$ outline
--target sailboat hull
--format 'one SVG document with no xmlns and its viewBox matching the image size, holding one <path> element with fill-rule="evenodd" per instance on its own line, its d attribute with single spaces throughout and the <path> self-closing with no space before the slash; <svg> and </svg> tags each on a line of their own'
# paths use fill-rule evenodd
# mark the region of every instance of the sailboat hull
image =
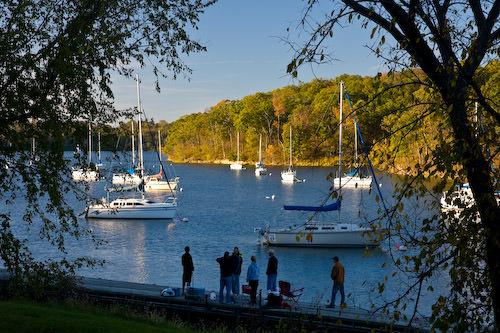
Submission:
<svg viewBox="0 0 500 333">
<path fill-rule="evenodd" d="M 285 171 L 281 172 L 281 178 L 283 182 L 294 182 L 296 178 L 296 172 L 294 171 Z"/>
<path fill-rule="evenodd" d="M 77 170 L 72 170 L 72 176 L 73 180 L 78 181 L 98 181 L 99 177 L 98 173 L 94 170 L 90 170 L 76 169 Z"/>
<path fill-rule="evenodd" d="M 141 183 L 141 179 L 140 175 L 136 174 L 124 173 L 121 173 L 117 174 L 113 174 L 112 179 L 112 184 L 118 185 L 131 184 L 139 184 Z"/>
<path fill-rule="evenodd" d="M 263 244 L 273 246 L 302 247 L 344 247 L 361 248 L 378 246 L 379 244 L 374 237 L 369 235 L 369 229 L 348 223 L 320 223 L 310 222 L 301 226 L 279 229 L 272 229 L 263 232 Z"/>
<path fill-rule="evenodd" d="M 99 204 L 89 205 L 86 216 L 87 218 L 110 219 L 173 219 L 176 215 L 177 206 L 175 203 L 167 202 L 158 203 L 143 199 L 118 199 L 109 203 L 103 202 Z"/>
<path fill-rule="evenodd" d="M 147 191 L 163 191 L 176 190 L 178 186 L 178 178 L 172 179 L 168 181 L 155 178 L 151 178 L 147 179 L 144 184 L 144 190 Z"/>
<path fill-rule="evenodd" d="M 345 188 L 356 188 L 363 187 L 367 188 L 372 186 L 372 177 L 347 176 L 341 178 L 341 181 L 338 177 L 334 179 L 334 184 L 337 188 L 341 185 Z"/>
</svg>

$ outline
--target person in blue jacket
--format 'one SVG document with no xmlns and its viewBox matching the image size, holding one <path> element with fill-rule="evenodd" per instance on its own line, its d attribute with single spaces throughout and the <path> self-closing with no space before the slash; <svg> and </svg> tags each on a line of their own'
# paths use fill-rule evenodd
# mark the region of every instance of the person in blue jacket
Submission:
<svg viewBox="0 0 500 333">
<path fill-rule="evenodd" d="M 256 296 L 258 287 L 259 279 L 260 269 L 257 263 L 257 260 L 255 256 L 251 256 L 251 263 L 248 268 L 247 271 L 247 281 L 249 284 L 252 290 L 251 295 L 251 304 L 256 304 Z"/>
</svg>

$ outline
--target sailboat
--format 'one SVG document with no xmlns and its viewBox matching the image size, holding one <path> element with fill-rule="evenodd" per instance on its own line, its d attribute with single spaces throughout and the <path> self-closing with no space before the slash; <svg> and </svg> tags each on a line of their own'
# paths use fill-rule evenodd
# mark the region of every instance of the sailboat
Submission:
<svg viewBox="0 0 500 333">
<path fill-rule="evenodd" d="M 92 138 L 91 123 L 89 120 L 88 135 L 88 167 L 84 169 L 82 168 L 76 169 L 72 168 L 72 176 L 73 180 L 78 181 L 95 181 L 99 180 L 99 175 L 97 169 L 91 169 L 92 163 Z"/>
<path fill-rule="evenodd" d="M 285 205 L 284 208 L 286 210 L 314 212 L 315 215 L 322 212 L 338 211 L 339 222 L 325 222 L 309 220 L 302 224 L 280 228 L 270 229 L 269 223 L 264 229 L 257 228 L 254 230 L 260 233 L 262 244 L 273 246 L 323 247 L 355 247 L 378 246 L 379 242 L 373 237 L 366 236 L 371 229 L 352 223 L 341 222 L 341 210 L 342 186 L 339 186 L 337 200 L 327 205 L 315 206 L 307 206 Z M 342 109 L 341 107 L 339 130 L 339 175 L 342 175 L 342 149 L 341 145 L 342 139 Z M 343 82 L 341 82 L 340 99 L 342 106 L 342 94 Z M 340 185 L 342 185 L 342 178 L 340 178 Z"/>
<path fill-rule="evenodd" d="M 112 180 L 112 184 L 117 185 L 137 185 L 141 183 L 142 179 L 140 175 L 135 172 L 135 150 L 134 145 L 135 141 L 134 128 L 134 123 L 132 120 L 131 125 L 131 147 L 132 163 L 132 167 L 122 172 L 117 173 L 113 173 Z"/>
<path fill-rule="evenodd" d="M 144 192 L 141 190 L 141 198 L 119 198 L 112 201 L 109 200 L 109 190 L 108 193 L 108 198 L 102 198 L 101 203 L 89 204 L 86 211 L 86 218 L 113 219 L 171 219 L 175 217 L 177 213 L 177 204 L 175 197 L 169 197 L 166 202 L 157 202 L 144 198 Z M 139 144 L 138 148 L 139 154 L 139 168 L 141 180 L 143 179 L 144 169 L 142 139 L 141 111 L 138 116 L 139 136 Z M 137 84 L 138 106 L 138 110 L 141 110 L 139 80 L 138 74 L 136 76 Z"/>
<path fill-rule="evenodd" d="M 176 190 L 178 186 L 179 178 L 180 177 L 176 177 L 172 179 L 167 180 L 163 179 L 163 169 L 161 161 L 161 140 L 160 131 L 158 131 L 158 154 L 160 158 L 160 172 L 155 175 L 149 175 L 145 177 L 144 186 L 144 190 L 149 191 L 169 191 Z"/>
<path fill-rule="evenodd" d="M 265 165 L 262 161 L 261 146 L 262 139 L 262 135 L 260 135 L 259 138 L 259 160 L 255 165 L 255 174 L 256 176 L 265 175 L 267 174 L 267 168 L 266 170 Z"/>
<path fill-rule="evenodd" d="M 296 170 L 293 169 L 292 158 L 292 128 L 290 125 L 290 143 L 289 148 L 290 146 L 289 153 L 289 167 L 281 172 L 281 178 L 282 182 L 294 182 L 296 179 Z"/>
<path fill-rule="evenodd" d="M 240 163 L 239 156 L 239 132 L 237 132 L 237 161 L 234 163 L 230 165 L 230 169 L 233 170 L 242 170 L 243 168 L 242 164 Z"/>
<path fill-rule="evenodd" d="M 355 156 L 355 170 L 352 172 L 344 174 L 343 179 L 344 179 L 343 186 L 346 188 L 364 188 L 371 187 L 372 183 L 372 176 L 361 176 L 359 171 L 358 158 L 358 139 L 357 126 L 355 121 L 354 123 L 354 138 L 355 146 L 354 150 Z M 334 186 L 339 187 L 341 183 L 341 179 L 342 178 L 338 177 L 334 179 Z M 340 105 L 341 109 L 343 104 L 341 100 Z M 342 113 L 342 109 L 340 112 Z"/>
</svg>

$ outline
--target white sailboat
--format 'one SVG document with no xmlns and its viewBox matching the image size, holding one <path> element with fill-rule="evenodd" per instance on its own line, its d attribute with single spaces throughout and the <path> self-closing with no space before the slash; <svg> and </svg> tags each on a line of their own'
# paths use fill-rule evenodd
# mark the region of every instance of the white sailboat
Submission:
<svg viewBox="0 0 500 333">
<path fill-rule="evenodd" d="M 237 132 L 237 161 L 234 163 L 230 165 L 230 169 L 233 170 L 242 170 L 243 168 L 242 164 L 240 163 L 239 156 L 239 132 Z"/>
<path fill-rule="evenodd" d="M 179 177 L 172 178 L 167 180 L 163 179 L 163 169 L 161 161 L 161 140 L 160 131 L 158 131 L 158 152 L 160 159 L 160 172 L 155 175 L 150 175 L 145 177 L 144 186 L 144 191 L 172 191 L 177 189 L 179 181 Z"/>
<path fill-rule="evenodd" d="M 342 185 L 346 188 L 366 188 L 371 187 L 372 183 L 372 176 L 361 176 L 359 171 L 358 160 L 358 140 L 357 127 L 355 122 L 354 124 L 354 136 L 355 146 L 354 150 L 355 156 L 355 170 L 352 172 L 344 174 L 343 178 L 344 180 Z M 339 188 L 341 180 L 338 176 L 337 178 L 334 178 L 334 185 Z M 341 113 L 342 113 L 343 102 L 341 99 L 340 103 Z"/>
<path fill-rule="evenodd" d="M 256 176 L 265 175 L 267 174 L 267 169 L 265 168 L 265 164 L 262 162 L 261 149 L 262 135 L 260 135 L 259 138 L 259 160 L 255 165 L 255 174 Z"/>
<path fill-rule="evenodd" d="M 339 222 L 331 222 L 309 221 L 302 224 L 279 228 L 271 229 L 269 225 L 262 229 L 256 228 L 262 237 L 261 240 L 264 245 L 277 246 L 318 247 L 355 247 L 378 246 L 379 242 L 373 237 L 368 237 L 368 233 L 371 229 L 352 223 L 341 222 L 341 216 L 340 212 L 342 193 L 341 195 L 342 187 L 340 185 L 338 199 L 334 202 L 328 205 L 316 206 L 284 206 L 284 210 L 291 210 L 308 211 L 316 213 L 338 210 Z M 342 167 L 342 149 L 341 145 L 342 135 L 342 111 L 340 115 L 339 142 L 339 175 L 341 175 Z M 341 82 L 340 100 L 342 101 L 342 91 L 343 83 Z M 340 184 L 342 184 L 342 178 L 340 178 Z"/>
<path fill-rule="evenodd" d="M 134 127 L 134 123 L 132 120 L 131 127 L 131 145 L 132 163 L 132 167 L 122 172 L 117 173 L 113 173 L 112 180 L 112 184 L 117 185 L 137 185 L 141 184 L 142 180 L 140 174 L 136 173 L 135 166 L 135 150 L 134 146 L 135 142 Z"/>
<path fill-rule="evenodd" d="M 82 168 L 76 169 L 72 168 L 72 176 L 73 180 L 78 181 L 99 181 L 99 175 L 97 169 L 91 169 L 92 161 L 92 138 L 91 123 L 89 120 L 88 137 L 88 164 L 87 168 Z"/>
<path fill-rule="evenodd" d="M 289 167 L 281 172 L 281 178 L 282 182 L 290 183 L 295 181 L 296 179 L 296 170 L 293 169 L 292 158 L 292 128 L 290 125 L 290 131 L 289 160 Z"/>
<path fill-rule="evenodd" d="M 177 213 L 177 205 L 175 197 L 169 197 L 166 202 L 156 202 L 149 199 L 145 199 L 144 192 L 141 191 L 141 198 L 119 198 L 109 202 L 109 191 L 107 199 L 103 198 L 100 203 L 93 204 L 89 204 L 86 211 L 86 218 L 112 219 L 171 219 L 175 217 Z M 143 159 L 142 134 L 141 113 L 140 111 L 138 116 L 139 136 L 139 144 L 138 148 L 139 154 L 139 169 L 141 179 L 143 179 L 144 166 Z M 136 75 L 137 85 L 138 109 L 141 110 L 139 80 L 138 74 Z"/>
</svg>

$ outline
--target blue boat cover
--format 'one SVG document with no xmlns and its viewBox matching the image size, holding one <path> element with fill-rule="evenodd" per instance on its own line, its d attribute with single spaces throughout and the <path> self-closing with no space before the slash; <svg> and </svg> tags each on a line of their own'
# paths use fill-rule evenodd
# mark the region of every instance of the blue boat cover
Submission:
<svg viewBox="0 0 500 333">
<path fill-rule="evenodd" d="M 353 172 L 347 173 L 346 174 L 346 175 L 351 176 L 353 176 L 357 174 L 358 172 L 358 168 L 356 168 Z"/>
<path fill-rule="evenodd" d="M 340 209 L 341 203 L 338 199 L 337 201 L 331 204 L 322 206 L 303 206 L 285 205 L 284 208 L 286 210 L 291 210 L 312 211 L 331 211 Z"/>
<path fill-rule="evenodd" d="M 130 169 L 126 169 L 126 171 L 130 174 L 134 174 L 135 172 L 136 171 L 132 168 Z"/>
</svg>

